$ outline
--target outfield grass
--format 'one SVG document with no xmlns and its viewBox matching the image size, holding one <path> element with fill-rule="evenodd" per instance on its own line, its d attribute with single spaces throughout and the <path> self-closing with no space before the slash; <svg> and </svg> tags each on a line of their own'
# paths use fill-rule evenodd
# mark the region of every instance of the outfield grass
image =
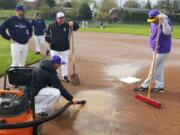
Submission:
<svg viewBox="0 0 180 135">
<path fill-rule="evenodd" d="M 14 10 L 0 10 L 0 18 L 5 18 L 15 15 L 16 11 Z M 27 18 L 32 18 L 33 16 L 37 11 L 38 10 L 27 10 L 26 15 Z"/>
<path fill-rule="evenodd" d="M 10 46 L 9 42 L 8 42 L 5 40 L 1 38 L 0 39 L 0 76 L 2 76 L 7 68 L 10 67 L 11 63 L 11 55 Z M 30 64 L 35 62 L 43 58 L 43 56 L 41 55 L 35 55 L 33 54 L 35 53 L 30 50 L 28 54 L 27 61 L 26 59 L 26 64 Z"/>
<path fill-rule="evenodd" d="M 97 32 L 108 33 L 123 34 L 127 34 L 140 35 L 149 36 L 150 32 L 149 33 L 150 29 L 149 31 L 149 25 L 141 24 L 143 25 L 137 24 L 110 24 L 105 27 L 107 28 L 99 29 L 101 28 L 96 28 L 95 25 L 90 25 L 90 27 L 88 28 L 81 28 L 80 31 L 85 32 Z M 173 38 L 180 38 L 180 25 L 175 25 L 173 29 Z"/>
</svg>

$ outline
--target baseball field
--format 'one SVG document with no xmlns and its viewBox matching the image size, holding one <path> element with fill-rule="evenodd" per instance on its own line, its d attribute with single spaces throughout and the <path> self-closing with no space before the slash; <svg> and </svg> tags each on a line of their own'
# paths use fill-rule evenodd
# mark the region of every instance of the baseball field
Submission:
<svg viewBox="0 0 180 135">
<path fill-rule="evenodd" d="M 180 61 L 179 63 L 180 53 L 179 26 L 174 27 L 172 52 L 169 56 L 165 65 L 165 93 L 152 93 L 152 98 L 162 103 L 162 108 L 158 109 L 135 99 L 134 96 L 137 93 L 132 90 L 136 87 L 140 85 L 140 83 L 130 85 L 120 82 L 120 78 L 130 76 L 134 76 L 142 79 L 142 81 L 146 78 L 152 59 L 152 53 L 149 44 L 149 36 L 148 38 L 149 29 L 147 25 L 138 25 L 112 24 L 111 26 L 103 29 L 95 28 L 82 29 L 78 32 L 75 33 L 76 57 L 77 72 L 81 81 L 81 85 L 77 86 L 73 86 L 70 84 L 63 83 L 66 88 L 72 93 L 73 93 L 76 99 L 83 99 L 87 100 L 87 104 L 84 107 L 80 106 L 75 106 L 70 108 L 61 116 L 57 119 L 43 125 L 42 135 L 179 135 L 180 131 L 180 116 L 179 118 L 180 111 L 179 107 L 180 99 L 180 83 L 176 82 L 180 79 Z M 1 74 L 10 65 L 10 47 L 7 41 L 1 39 L 0 53 L 1 63 L 0 67 Z M 30 63 L 42 58 L 42 56 L 35 56 L 31 50 L 27 62 Z M 58 103 L 54 106 L 55 110 L 59 108 L 67 102 L 61 97 Z M 28 46 L 33 51 L 35 45 L 33 38 Z M 72 73 L 71 64 L 70 65 L 70 74 Z M 141 94 L 148 94 L 145 92 Z M 70 57 L 70 63 L 72 59 Z"/>
<path fill-rule="evenodd" d="M 148 73 L 152 58 L 152 53 L 149 47 L 149 37 L 145 36 L 130 35 L 88 32 L 77 32 L 75 35 L 76 50 L 77 66 L 77 71 L 81 80 L 81 85 L 75 87 L 69 84 L 64 84 L 66 88 L 74 94 L 77 99 L 87 99 L 87 105 L 83 107 L 73 107 L 66 111 L 62 116 L 55 120 L 46 124 L 43 129 L 44 135 L 49 135 L 53 134 L 52 131 L 58 135 L 134 135 L 179 135 L 180 131 L 180 119 L 179 115 L 180 111 L 179 107 L 180 99 L 180 95 L 179 91 L 180 85 L 177 81 L 180 77 L 180 71 L 179 69 L 180 65 L 179 61 L 180 55 L 179 51 L 180 49 L 180 40 L 176 39 L 173 40 L 173 47 L 172 52 L 169 56 L 165 68 L 165 80 L 166 84 L 165 89 L 165 93 L 160 93 L 158 94 L 152 93 L 152 98 L 162 103 L 162 108 L 158 109 L 135 99 L 134 96 L 137 93 L 132 90 L 141 83 L 130 85 L 125 84 L 118 81 L 122 77 L 133 76 L 138 77 L 144 80 Z M 55 107 L 56 109 L 66 102 L 62 97 Z M 148 93 L 141 93 L 145 95 Z"/>
<path fill-rule="evenodd" d="M 83 107 L 79 106 L 69 108 L 61 117 L 48 123 L 43 126 L 43 135 L 62 135 L 179 135 L 180 129 L 180 116 L 179 118 L 180 111 L 179 107 L 180 99 L 180 95 L 179 91 L 180 85 L 177 81 L 180 76 L 180 71 L 179 69 L 180 65 L 179 61 L 180 53 L 179 54 L 180 46 L 180 39 L 173 39 L 173 47 L 172 52 L 169 56 L 165 68 L 165 93 L 152 93 L 152 98 L 162 103 L 162 108 L 158 109 L 135 99 L 134 96 L 137 93 L 132 90 L 141 83 L 129 85 L 120 82 L 120 78 L 130 76 L 134 76 L 144 80 L 147 76 L 152 57 L 151 49 L 149 47 L 149 37 L 145 36 L 121 34 L 90 32 L 76 32 L 75 37 L 77 65 L 77 72 L 79 75 L 81 81 L 81 85 L 77 86 L 73 86 L 70 84 L 63 83 L 66 88 L 72 93 L 73 93 L 76 99 L 86 99 L 88 104 Z M 67 102 L 61 97 L 54 107 L 56 109 L 60 107 Z M 31 40 L 29 48 L 34 49 L 34 40 Z M 70 75 L 72 72 L 71 67 L 70 69 Z M 70 57 L 70 64 L 72 59 Z M 145 92 L 141 94 L 148 94 Z"/>
</svg>

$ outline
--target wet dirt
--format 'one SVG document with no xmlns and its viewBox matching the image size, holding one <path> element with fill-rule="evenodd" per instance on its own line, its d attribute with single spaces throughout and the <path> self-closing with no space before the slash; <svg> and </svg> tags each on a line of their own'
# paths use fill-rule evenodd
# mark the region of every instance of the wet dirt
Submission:
<svg viewBox="0 0 180 135">
<path fill-rule="evenodd" d="M 110 77 L 116 79 L 116 80 L 120 80 L 122 78 L 135 75 L 140 68 L 139 69 L 138 65 L 134 66 L 136 65 L 126 64 L 119 64 L 121 65 L 117 65 L 109 66 L 104 68 L 105 75 L 109 77 L 110 79 Z"/>
<path fill-rule="evenodd" d="M 72 106 L 61 116 L 55 120 L 43 125 L 42 135 L 180 135 L 180 89 L 180 60 L 179 62 L 180 54 L 179 52 L 180 48 L 180 40 L 173 40 L 173 45 L 172 52 L 167 59 L 165 71 L 165 93 L 157 94 L 152 93 L 152 99 L 159 100 L 162 104 L 162 108 L 158 109 L 135 99 L 134 96 L 137 93 L 132 90 L 141 83 L 129 85 L 122 83 L 118 80 L 121 77 L 133 76 L 138 77 L 144 80 L 148 73 L 152 58 L 152 52 L 148 45 L 149 37 L 130 35 L 109 34 L 101 33 L 85 33 L 77 32 L 75 34 L 77 69 L 81 82 L 81 86 L 73 86 L 70 84 L 63 83 L 68 90 L 75 95 L 75 99 L 83 99 L 87 100 L 87 105 L 83 106 Z M 63 105 L 68 102 L 62 98 L 55 104 L 55 110 L 56 110 Z M 70 64 L 70 73 L 72 73 L 72 69 Z M 33 48 L 33 43 L 31 43 L 31 48 Z M 141 93 L 145 95 L 147 93 Z"/>
<path fill-rule="evenodd" d="M 81 85 L 76 87 L 66 84 L 66 88 L 70 90 L 76 97 L 87 100 L 87 105 L 83 107 L 73 106 L 63 115 L 57 119 L 45 125 L 43 132 L 44 135 L 51 135 L 52 131 L 58 135 L 179 135 L 180 131 L 180 119 L 179 115 L 180 111 L 180 93 L 179 89 L 180 85 L 178 81 L 180 77 L 179 63 L 180 53 L 177 51 L 180 50 L 180 40 L 174 40 L 172 53 L 170 54 L 166 63 L 165 75 L 166 87 L 166 92 L 162 94 L 156 94 L 152 93 L 152 98 L 162 102 L 162 109 L 157 109 L 149 105 L 135 99 L 134 96 L 137 93 L 132 90 L 141 83 L 130 85 L 125 84 L 118 81 L 121 76 L 126 77 L 132 75 L 140 78 L 144 80 L 147 76 L 152 57 L 152 53 L 148 43 L 148 37 L 138 36 L 97 33 L 82 33 L 78 32 L 75 36 L 76 37 L 77 65 L 78 71 L 81 81 Z M 141 93 L 145 95 L 147 93 Z"/>
</svg>

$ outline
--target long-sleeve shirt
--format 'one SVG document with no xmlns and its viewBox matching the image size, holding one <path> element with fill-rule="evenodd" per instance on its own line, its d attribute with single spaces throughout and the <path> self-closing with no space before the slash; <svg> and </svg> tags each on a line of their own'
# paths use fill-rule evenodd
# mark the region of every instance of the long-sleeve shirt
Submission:
<svg viewBox="0 0 180 135">
<path fill-rule="evenodd" d="M 33 19 L 32 21 L 32 25 L 34 28 L 34 33 L 37 37 L 38 36 L 44 35 L 46 29 L 46 25 L 44 20 L 42 19 Z"/>
<path fill-rule="evenodd" d="M 35 95 L 37 95 L 41 89 L 47 87 L 51 87 L 56 88 L 60 90 L 62 96 L 66 98 L 66 99 L 70 101 L 73 100 L 73 96 L 64 88 L 59 79 L 57 75 L 57 73 L 56 69 L 55 69 L 53 64 L 52 61 L 48 60 L 42 60 L 37 68 L 36 67 L 35 74 Z"/>
<path fill-rule="evenodd" d="M 33 32 L 31 24 L 28 20 L 24 18 L 20 18 L 16 16 L 13 16 L 4 21 L 2 25 L 0 27 L 0 32 L 3 38 L 8 39 L 6 40 L 11 40 L 11 39 L 18 43 L 22 44 L 26 44 L 32 36 L 32 32 Z"/>
<path fill-rule="evenodd" d="M 57 24 L 57 22 L 53 22 L 55 23 L 50 24 L 47 30 L 46 37 L 47 38 L 45 38 L 48 43 L 50 43 L 50 46 L 52 50 L 59 51 L 65 51 L 70 49 L 69 41 L 70 31 L 70 27 L 68 23 L 66 21 L 65 23 L 61 25 Z M 73 29 L 75 31 L 79 29 L 79 25 L 78 24 L 74 22 Z"/>
<path fill-rule="evenodd" d="M 169 18 L 165 15 L 164 16 L 164 20 L 163 18 L 162 24 L 160 30 L 160 37 L 157 50 L 157 53 L 161 54 L 164 53 L 169 53 L 171 50 L 172 41 L 172 37 L 171 34 L 173 29 L 172 24 L 172 23 Z M 151 22 L 150 31 L 151 32 L 150 39 L 150 45 L 153 51 L 155 51 L 156 44 L 157 40 L 158 28 L 158 24 L 152 23 Z"/>
</svg>

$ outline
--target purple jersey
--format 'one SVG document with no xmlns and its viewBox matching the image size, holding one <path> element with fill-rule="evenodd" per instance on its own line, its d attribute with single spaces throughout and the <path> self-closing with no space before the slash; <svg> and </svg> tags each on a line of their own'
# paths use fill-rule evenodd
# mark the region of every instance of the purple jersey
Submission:
<svg viewBox="0 0 180 135">
<path fill-rule="evenodd" d="M 157 53 L 161 54 L 164 53 L 169 53 L 171 51 L 172 39 L 172 35 L 170 34 L 171 35 L 166 35 L 163 33 L 163 29 L 161 25 L 160 33 L 160 37 L 158 46 Z M 150 31 L 151 35 L 150 36 L 150 45 L 153 51 L 155 51 L 156 44 L 156 40 L 158 32 L 158 24 L 151 23 L 150 27 Z M 171 27 L 172 29 L 172 24 L 168 17 L 164 18 L 168 21 L 168 23 Z"/>
</svg>

